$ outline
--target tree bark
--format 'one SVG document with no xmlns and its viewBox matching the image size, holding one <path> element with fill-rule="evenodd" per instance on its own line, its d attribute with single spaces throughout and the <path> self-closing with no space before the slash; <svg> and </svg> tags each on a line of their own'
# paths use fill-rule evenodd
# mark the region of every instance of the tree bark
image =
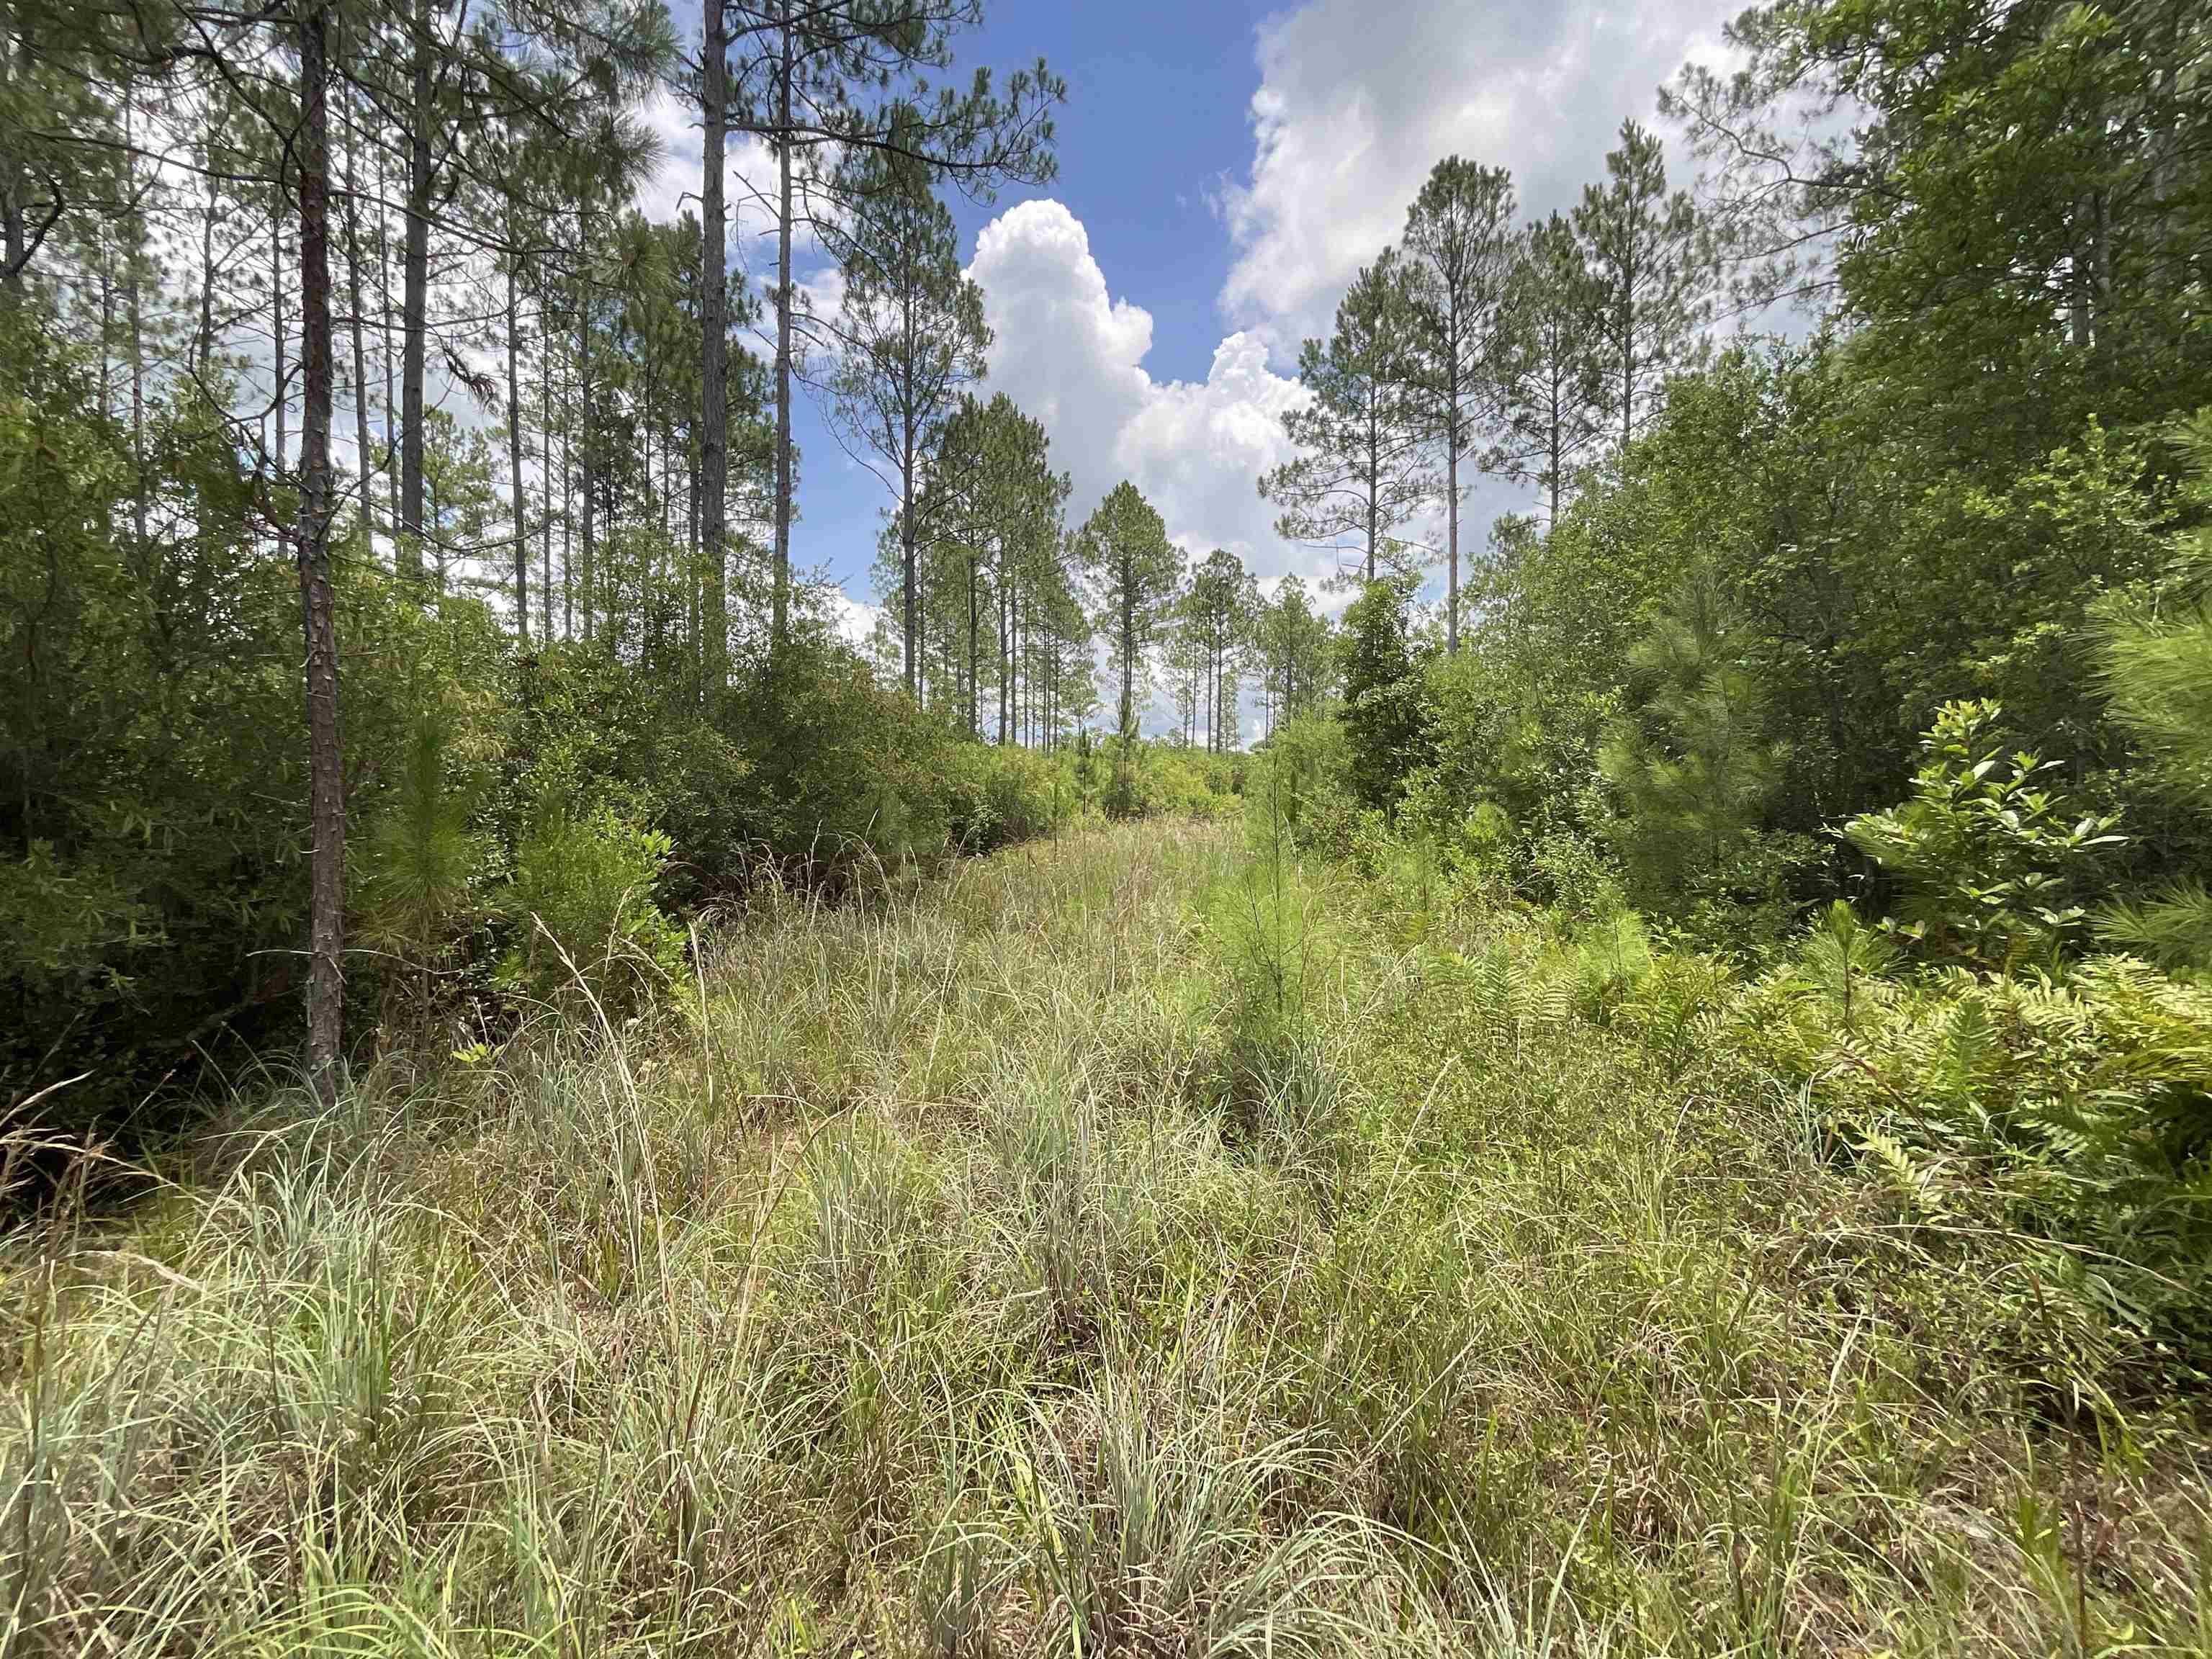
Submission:
<svg viewBox="0 0 2212 1659">
<path fill-rule="evenodd" d="M 776 433 L 775 527 L 771 651 L 781 651 L 787 635 L 790 579 L 790 529 L 793 513 L 792 419 L 792 265 L 793 209 L 791 82 L 793 71 L 792 36 L 787 0 L 781 33 L 778 86 L 779 110 L 779 192 L 777 328 L 775 372 Z"/>
<path fill-rule="evenodd" d="M 363 330 L 363 301 L 358 222 L 358 194 L 356 180 L 356 148 L 351 124 L 348 125 L 345 148 L 345 237 L 350 313 L 350 352 L 355 393 L 356 459 L 361 488 L 361 513 L 365 541 L 374 534 L 373 483 L 375 471 L 369 420 L 369 386 L 367 377 Z"/>
<path fill-rule="evenodd" d="M 591 347 L 592 324 L 591 280 L 588 272 L 580 277 L 576 310 L 578 402 L 571 418 L 571 433 L 580 422 L 583 433 L 582 452 L 578 466 L 578 533 L 582 563 L 578 583 L 582 636 L 587 643 L 594 638 L 597 605 L 594 535 L 593 368 Z M 582 248 L 589 231 L 580 201 L 578 212 L 579 248 Z"/>
<path fill-rule="evenodd" d="M 305 14 L 299 28 L 301 120 L 298 155 L 303 388 L 302 447 L 296 541 L 306 649 L 306 697 L 309 750 L 311 837 L 307 1068 L 309 1085 L 325 1110 L 335 1105 L 343 1042 L 344 802 L 339 725 L 338 659 L 331 568 L 331 428 L 333 369 L 329 261 L 327 107 L 327 7 L 319 3 Z"/>
<path fill-rule="evenodd" d="M 517 640 L 526 648 L 530 640 L 528 590 L 529 548 L 526 497 L 524 486 L 522 419 L 518 366 L 519 302 L 515 261 L 519 255 L 511 250 L 517 242 L 510 217 L 510 245 L 506 272 L 506 363 L 508 420 L 507 424 L 514 540 L 514 572 Z"/>
<path fill-rule="evenodd" d="M 198 321 L 194 346 L 194 373 L 204 377 L 211 360 L 214 333 L 213 300 L 216 287 L 213 258 L 214 233 L 220 202 L 218 173 L 222 167 L 217 151 L 218 125 L 215 115 L 210 113 L 204 160 L 207 172 L 201 223 L 199 274 L 200 295 Z"/>
<path fill-rule="evenodd" d="M 430 129 L 433 88 L 433 41 L 429 0 L 417 0 L 413 9 L 412 78 L 413 106 L 409 125 L 406 220 L 403 258 L 403 349 L 398 559 L 401 573 L 415 579 L 422 575 L 424 403 L 426 362 L 429 210 L 433 188 Z"/>
<path fill-rule="evenodd" d="M 698 520 L 704 592 L 700 602 L 702 673 L 709 696 L 727 684 L 727 341 L 726 157 L 728 89 L 726 17 L 720 0 L 705 0 L 702 57 L 704 137 L 702 191 L 702 368 Z"/>
<path fill-rule="evenodd" d="M 288 445 L 288 374 L 286 363 L 287 335 L 283 299 L 282 232 L 285 202 L 283 180 L 284 158 L 280 148 L 277 162 L 278 181 L 272 186 L 270 259 L 275 440 L 272 470 L 280 477 L 285 470 Z"/>
<path fill-rule="evenodd" d="M 127 187 L 126 195 L 131 203 L 131 217 L 126 225 L 126 309 L 131 354 L 131 435 L 133 460 L 133 525 L 136 557 L 140 564 L 141 580 L 151 579 L 145 567 L 149 544 L 148 514 L 148 474 L 145 444 L 145 356 L 143 317 L 143 263 L 137 247 L 143 228 L 137 202 L 137 158 L 132 147 L 135 135 L 135 97 L 127 82 L 123 101 Z"/>
<path fill-rule="evenodd" d="M 541 425 L 540 475 L 543 510 L 540 515 L 540 604 L 543 641 L 550 646 L 555 638 L 551 601 L 552 546 L 552 379 L 554 355 L 545 339 L 550 313 L 550 277 L 541 266 L 539 276 L 539 301 Z"/>
<path fill-rule="evenodd" d="M 27 239 L 25 216 L 19 191 L 21 170 L 14 157 L 0 152 L 0 258 L 3 258 L 9 292 L 20 291 L 25 282 Z M 3 97 L 13 82 L 16 33 L 27 27 L 12 16 L 9 21 L 13 27 L 0 27 L 0 97 Z"/>
</svg>

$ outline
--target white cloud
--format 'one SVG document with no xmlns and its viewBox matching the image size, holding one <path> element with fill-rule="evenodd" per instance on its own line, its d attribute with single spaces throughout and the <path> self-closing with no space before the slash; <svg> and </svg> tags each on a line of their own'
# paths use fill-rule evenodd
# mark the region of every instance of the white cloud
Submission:
<svg viewBox="0 0 2212 1659">
<path fill-rule="evenodd" d="M 650 221 L 672 224 L 687 211 L 696 216 L 702 212 L 703 135 L 697 110 L 657 87 L 639 108 L 638 114 L 659 141 L 661 152 L 659 164 L 638 191 L 637 208 Z M 775 159 L 764 140 L 750 134 L 733 134 L 726 140 L 725 179 L 729 252 L 740 269 L 757 276 L 765 271 L 773 281 L 777 174 Z M 802 226 L 793 238 L 794 262 L 804 266 L 820 263 L 819 242 Z"/>
<path fill-rule="evenodd" d="M 1044 424 L 1056 461 L 1073 474 L 1072 516 L 1079 520 L 1120 479 L 1131 479 L 1162 514 L 1171 537 L 1191 555 L 1227 546 L 1262 574 L 1275 575 L 1306 560 L 1273 535 L 1270 508 L 1256 496 L 1255 477 L 1289 453 L 1280 416 L 1301 394 L 1295 382 L 1273 373 L 1261 340 L 1240 332 L 1220 342 L 1205 381 L 1155 381 L 1142 363 L 1152 344 L 1152 318 L 1130 300 L 1112 298 L 1082 223 L 1058 200 L 1021 203 L 984 228 L 969 273 L 981 286 L 994 335 L 991 382 Z"/>
<path fill-rule="evenodd" d="M 823 602 L 836 634 L 848 644 L 858 650 L 866 651 L 873 641 L 878 623 L 884 614 L 882 606 L 852 599 L 839 587 L 830 586 L 823 590 Z"/>
<path fill-rule="evenodd" d="M 1733 0 L 1646 0 L 1634 6 L 1583 0 L 1483 10 L 1406 0 L 1314 0 L 1261 27 L 1257 52 L 1262 82 L 1249 103 L 1255 151 L 1248 178 L 1224 185 L 1215 199 L 1237 252 L 1219 300 L 1231 323 L 1260 331 L 1279 352 L 1327 330 L 1334 305 L 1356 270 L 1400 234 L 1406 209 L 1434 162 L 1450 153 L 1511 169 L 1525 210 L 1539 215 L 1571 207 L 1585 182 L 1596 179 L 1624 117 L 1655 123 L 1656 89 L 1688 58 L 1717 59 Z M 1674 171 L 1689 182 L 1678 154 Z"/>
</svg>

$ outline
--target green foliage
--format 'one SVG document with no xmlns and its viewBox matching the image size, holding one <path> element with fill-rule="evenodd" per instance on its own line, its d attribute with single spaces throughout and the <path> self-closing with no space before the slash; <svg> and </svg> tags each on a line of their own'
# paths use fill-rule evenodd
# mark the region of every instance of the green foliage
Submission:
<svg viewBox="0 0 2212 1659">
<path fill-rule="evenodd" d="M 1825 1000 L 1846 1037 L 1853 1036 L 1873 1012 L 1899 953 L 1891 938 L 1881 930 L 1867 927 L 1847 902 L 1838 898 L 1819 914 L 1804 939 L 1796 961 L 1799 982 Z"/>
<path fill-rule="evenodd" d="M 1070 771 L 1057 757 L 1013 746 L 959 744 L 945 756 L 950 804 L 949 832 L 954 846 L 975 854 L 1048 834 L 1073 813 L 1079 803 Z"/>
<path fill-rule="evenodd" d="M 628 1012 L 683 971 L 684 931 L 657 907 L 654 888 L 671 856 L 672 842 L 666 834 L 642 827 L 605 805 L 580 815 L 551 810 L 528 828 L 516 850 L 514 873 L 503 902 L 518 933 L 518 943 L 499 967 L 501 981 L 540 1001 L 553 1001 L 578 988 L 587 989 L 609 1012 Z"/>
<path fill-rule="evenodd" d="M 1401 593 L 1387 582 L 1370 584 L 1346 611 L 1341 634 L 1343 702 L 1340 714 L 1352 750 L 1346 781 L 1356 798 L 1367 807 L 1387 811 L 1395 807 L 1402 781 L 1425 758 L 1426 726 L 1419 679 L 1412 652 Z"/>
<path fill-rule="evenodd" d="M 2089 1312 L 2094 1341 L 2151 1369 L 2202 1364 L 2212 1331 L 2205 1268 L 2212 1245 L 2212 994 L 2124 958 L 2096 958 L 2077 967 L 2063 983 L 1960 971 L 1846 1015 L 1828 996 L 1851 1061 L 1821 1066 L 1821 1091 L 1852 1135 L 1912 1173 L 1912 1204 L 1929 1222 L 1997 1205 L 2006 1222 L 2041 1241 L 2033 1256 L 2045 1297 L 2065 1297 Z M 2031 1334 L 2033 1310 L 2020 1310 Z"/>
<path fill-rule="evenodd" d="M 1928 758 L 1914 778 L 1911 802 L 1855 818 L 1844 828 L 1848 840 L 1900 885 L 1912 937 L 1936 955 L 1997 967 L 2024 961 L 2051 963 L 2085 932 L 2088 915 L 2078 901 L 2100 854 L 2123 844 L 2114 818 L 2080 814 L 2055 785 L 2057 765 L 2021 750 L 2006 754 L 1998 734 L 2002 711 L 1990 702 L 1947 704 L 1925 742 Z"/>
<path fill-rule="evenodd" d="M 1702 586 L 1654 618 L 1650 632 L 1630 655 L 1626 711 L 1607 730 L 1598 757 L 1599 769 L 1621 794 L 1627 811 L 1616 832 L 1641 896 L 1668 908 L 1691 895 L 1736 892 L 1748 872 L 1745 852 L 1761 827 L 1784 769 L 1785 748 L 1771 736 L 1767 703 L 1759 684 L 1733 653 L 1708 589 Z"/>
<path fill-rule="evenodd" d="M 363 942 L 410 966 L 428 968 L 444 954 L 483 896 L 477 890 L 490 866 L 490 853 L 478 824 L 482 803 L 490 781 L 486 775 L 489 733 L 471 731 L 464 687 L 431 683 L 418 689 L 411 727 L 403 737 L 394 775 L 352 860 Z"/>
</svg>

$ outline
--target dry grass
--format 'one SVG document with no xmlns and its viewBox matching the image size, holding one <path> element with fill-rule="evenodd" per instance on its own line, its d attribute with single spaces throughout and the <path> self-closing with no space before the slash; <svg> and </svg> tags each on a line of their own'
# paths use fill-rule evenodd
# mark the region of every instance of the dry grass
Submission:
<svg viewBox="0 0 2212 1659">
<path fill-rule="evenodd" d="M 1225 831 L 1143 824 L 1012 851 L 895 901 L 836 908 L 775 893 L 706 933 L 696 986 L 630 1026 L 550 1028 L 420 1090 L 363 1078 L 331 1122 L 283 1102 L 120 1223 L 44 1217 L 0 1249 L 7 1372 L 0 1421 L 0 1646 L 10 1654 L 2189 1653 L 2212 1653 L 2212 1572 L 2200 1431 L 2184 1407 L 2061 1408 L 2049 1376 L 1995 1342 L 2008 1259 L 1899 1231 L 1877 1187 L 1825 1159 L 1802 1108 L 1705 1042 L 1589 1017 L 1566 957 L 1485 921 L 1419 926 L 1319 877 L 1251 869 Z"/>
</svg>

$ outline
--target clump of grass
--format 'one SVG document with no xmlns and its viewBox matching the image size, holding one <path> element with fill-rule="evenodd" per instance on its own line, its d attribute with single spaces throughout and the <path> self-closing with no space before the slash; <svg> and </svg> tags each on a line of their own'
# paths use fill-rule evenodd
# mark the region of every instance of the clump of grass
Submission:
<svg viewBox="0 0 2212 1659">
<path fill-rule="evenodd" d="M 2108 1395 L 2070 1413 L 1973 1333 L 2019 1327 L 2016 1244 L 1901 1212 L 1880 1160 L 1839 1158 L 1729 1022 L 1727 970 L 1651 942 L 1407 898 L 1249 854 L 1226 830 L 1147 823 L 1027 847 L 842 905 L 770 886 L 702 933 L 692 985 L 634 1018 L 544 1019 L 506 1048 L 423 1082 L 368 1073 L 328 1118 L 282 1093 L 122 1213 L 19 1216 L 0 1246 L 0 1649 L 12 1654 L 1054 1654 L 2204 1653 L 2212 1650 L 2212 1554 L 2200 1402 Z"/>
</svg>

